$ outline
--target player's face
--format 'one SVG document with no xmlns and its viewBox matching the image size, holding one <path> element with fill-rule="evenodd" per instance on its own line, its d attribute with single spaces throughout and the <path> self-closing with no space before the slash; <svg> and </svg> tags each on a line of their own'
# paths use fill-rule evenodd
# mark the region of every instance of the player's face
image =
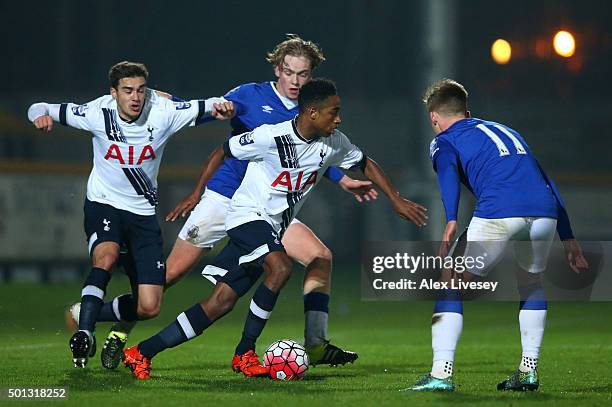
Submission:
<svg viewBox="0 0 612 407">
<path fill-rule="evenodd" d="M 298 98 L 300 88 L 311 78 L 311 65 L 310 60 L 303 56 L 296 56 L 286 55 L 281 65 L 275 67 L 275 74 L 278 78 L 276 88 L 280 95 L 288 98 L 294 100 Z"/>
<path fill-rule="evenodd" d="M 111 95 L 116 100 L 120 116 L 125 119 L 132 120 L 137 119 L 142 110 L 145 101 L 146 89 L 146 81 L 144 77 L 127 77 L 119 80 L 117 89 L 111 87 Z"/>
<path fill-rule="evenodd" d="M 340 100 L 339 96 L 335 95 L 329 97 L 322 103 L 318 109 L 311 111 L 311 116 L 314 126 L 319 134 L 325 137 L 330 136 L 335 129 L 341 124 L 340 111 Z"/>
</svg>

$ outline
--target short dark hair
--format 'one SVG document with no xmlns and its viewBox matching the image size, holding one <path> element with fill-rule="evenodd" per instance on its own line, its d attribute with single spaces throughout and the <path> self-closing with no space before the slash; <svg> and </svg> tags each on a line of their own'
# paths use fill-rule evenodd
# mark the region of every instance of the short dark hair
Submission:
<svg viewBox="0 0 612 407">
<path fill-rule="evenodd" d="M 148 71 L 144 64 L 140 63 L 126 61 L 122 61 L 114 65 L 110 68 L 108 76 L 111 87 L 117 89 L 118 84 L 121 79 L 131 77 L 144 77 L 146 80 L 148 77 Z"/>
<path fill-rule="evenodd" d="M 318 106 L 326 99 L 331 96 L 337 95 L 337 89 L 334 82 L 325 78 L 314 78 L 301 87 L 298 97 L 298 101 L 300 112 L 304 112 L 309 107 Z"/>
<path fill-rule="evenodd" d="M 423 103 L 427 106 L 428 112 L 436 112 L 442 114 L 449 115 L 464 114 L 468 109 L 467 103 L 468 93 L 462 84 L 450 79 L 444 79 L 437 82 L 428 88 L 423 97 Z"/>
</svg>

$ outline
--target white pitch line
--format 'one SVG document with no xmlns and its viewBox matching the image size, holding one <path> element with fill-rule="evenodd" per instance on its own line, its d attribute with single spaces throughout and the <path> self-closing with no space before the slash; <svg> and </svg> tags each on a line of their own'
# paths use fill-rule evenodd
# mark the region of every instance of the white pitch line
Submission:
<svg viewBox="0 0 612 407">
<path fill-rule="evenodd" d="M 0 346 L 0 351 L 27 350 L 45 348 L 61 347 L 63 345 L 59 343 L 43 343 L 41 344 L 29 344 L 25 345 L 5 346 Z"/>
</svg>

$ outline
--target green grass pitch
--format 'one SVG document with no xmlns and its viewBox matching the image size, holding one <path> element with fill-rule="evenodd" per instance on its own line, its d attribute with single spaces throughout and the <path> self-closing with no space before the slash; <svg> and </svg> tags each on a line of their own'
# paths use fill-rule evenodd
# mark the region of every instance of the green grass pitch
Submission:
<svg viewBox="0 0 612 407">
<path fill-rule="evenodd" d="M 240 334 L 250 296 L 243 298 L 231 314 L 211 327 L 204 335 L 182 346 L 164 352 L 154 359 L 151 381 L 137 382 L 123 366 L 113 372 L 100 367 L 99 352 L 84 370 L 73 369 L 67 344 L 70 334 L 63 328 L 63 312 L 65 305 L 77 299 L 80 291 L 79 284 L 0 284 L 0 387 L 33 387 L 68 386 L 70 395 L 66 401 L 27 401 L 28 405 L 136 406 L 243 405 L 365 406 L 454 404 L 459 405 L 611 405 L 612 398 L 612 303 L 551 303 L 540 366 L 541 390 L 531 394 L 499 393 L 494 386 L 516 367 L 520 357 L 520 340 L 517 323 L 517 305 L 513 303 L 466 303 L 464 328 L 455 363 L 455 381 L 459 389 L 453 394 L 415 394 L 397 391 L 410 385 L 431 367 L 430 322 L 432 304 L 424 302 L 360 302 L 357 268 L 337 272 L 332 295 L 329 335 L 334 343 L 358 352 L 360 357 L 355 364 L 336 368 L 320 366 L 310 369 L 303 381 L 283 383 L 260 379 L 248 379 L 231 371 L 228 365 Z M 259 343 L 260 354 L 270 342 L 283 338 L 302 340 L 303 320 L 300 284 L 301 274 L 298 270 L 284 290 Z M 210 292 L 209 282 L 195 277 L 186 279 L 166 294 L 161 315 L 156 320 L 140 323 L 129 340 L 130 345 L 156 332 L 175 318 L 177 314 Z M 127 284 L 126 278 L 114 278 L 108 296 L 123 292 Z M 99 324 L 98 339 L 100 347 L 109 325 Z M 8 406 L 17 402 L 0 400 Z"/>
</svg>

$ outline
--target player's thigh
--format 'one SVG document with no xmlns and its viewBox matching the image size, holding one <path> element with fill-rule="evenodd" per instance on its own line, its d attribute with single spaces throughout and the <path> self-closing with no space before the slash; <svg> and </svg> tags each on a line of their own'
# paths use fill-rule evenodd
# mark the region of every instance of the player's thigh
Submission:
<svg viewBox="0 0 612 407">
<path fill-rule="evenodd" d="M 195 247 L 203 249 L 211 249 L 215 244 L 226 236 L 225 225 L 225 220 L 230 203 L 230 199 L 210 190 L 206 190 L 201 199 L 189 216 L 179 233 L 178 238 L 190 244 Z"/>
<path fill-rule="evenodd" d="M 122 215 L 121 211 L 109 205 L 103 204 L 86 199 L 84 205 L 84 229 L 88 244 L 88 250 L 93 262 L 94 267 L 99 267 L 109 270 L 117 260 L 119 255 L 119 248 L 122 243 L 124 238 L 122 224 Z"/>
<path fill-rule="evenodd" d="M 302 223 L 294 219 L 287 229 L 282 239 L 282 243 L 285 248 L 287 255 L 301 264 L 305 266 L 309 264 L 316 259 L 332 260 L 332 256 L 331 252 L 309 227 Z"/>
<path fill-rule="evenodd" d="M 557 220 L 550 218 L 528 218 L 529 226 L 527 234 L 527 239 L 515 242 L 515 253 L 519 266 L 528 273 L 540 273 L 545 270 L 550 250 L 556 231 Z"/>
<path fill-rule="evenodd" d="M 126 227 L 126 239 L 128 242 L 128 251 L 132 258 L 136 276 L 135 280 L 138 285 L 146 284 L 164 286 L 166 281 L 166 271 L 163 254 L 163 242 L 160 228 L 155 215 L 147 216 L 128 214 L 124 220 Z"/>
<path fill-rule="evenodd" d="M 170 254 L 166 261 L 166 285 L 169 286 L 176 282 L 191 270 L 191 269 L 198 261 L 202 255 L 208 253 L 211 249 L 198 247 L 180 238 L 177 238 Z"/>
</svg>

